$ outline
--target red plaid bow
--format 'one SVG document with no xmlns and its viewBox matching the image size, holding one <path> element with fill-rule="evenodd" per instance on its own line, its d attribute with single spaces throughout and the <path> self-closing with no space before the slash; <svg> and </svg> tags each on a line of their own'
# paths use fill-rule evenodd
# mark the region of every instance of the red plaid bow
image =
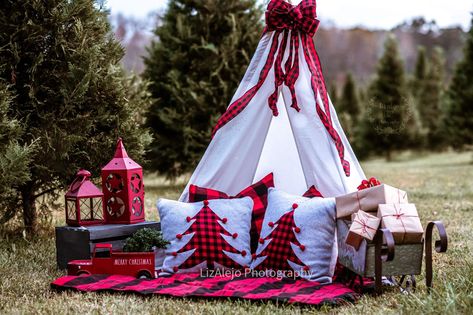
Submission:
<svg viewBox="0 0 473 315">
<path fill-rule="evenodd" d="M 277 1 L 273 1 L 270 3 L 266 12 L 266 17 L 267 31 L 279 31 L 287 29 L 300 31 L 305 33 L 312 37 L 314 36 L 320 23 L 316 18 L 316 4 L 315 0 L 307 1 L 302 1 L 299 5 L 294 6 L 282 0 Z"/>
</svg>

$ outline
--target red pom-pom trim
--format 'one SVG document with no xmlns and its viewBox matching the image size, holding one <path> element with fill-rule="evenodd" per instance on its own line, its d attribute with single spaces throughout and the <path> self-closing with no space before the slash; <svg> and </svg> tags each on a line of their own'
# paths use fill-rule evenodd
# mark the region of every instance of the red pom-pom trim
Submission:
<svg viewBox="0 0 473 315">
<path fill-rule="evenodd" d="M 294 203 L 292 206 L 293 209 L 297 209 L 298 208 L 298 204 Z"/>
<path fill-rule="evenodd" d="M 238 233 L 233 233 L 232 238 L 234 238 L 234 239 L 238 237 Z"/>
<path fill-rule="evenodd" d="M 172 256 L 176 257 L 177 256 L 177 252 L 172 252 Z"/>
<path fill-rule="evenodd" d="M 309 271 L 310 269 L 310 267 L 308 266 L 304 266 L 303 269 L 305 271 Z"/>
<path fill-rule="evenodd" d="M 182 234 L 178 234 L 177 233 L 176 238 L 180 240 L 180 238 L 181 240 L 183 236 L 182 235 Z"/>
<path fill-rule="evenodd" d="M 274 222 L 269 222 L 268 225 L 269 227 L 273 228 L 274 226 Z"/>
<path fill-rule="evenodd" d="M 193 219 L 189 216 L 187 216 L 186 221 L 189 222 Z"/>
<path fill-rule="evenodd" d="M 222 221 L 225 225 L 226 224 L 228 220 L 227 218 L 223 218 Z"/>
<path fill-rule="evenodd" d="M 300 233 L 301 231 L 302 230 L 298 227 L 295 227 L 294 231 L 296 232 L 294 233 Z"/>
<path fill-rule="evenodd" d="M 260 238 L 259 241 L 260 244 L 264 244 L 265 240 L 262 238 Z"/>
<path fill-rule="evenodd" d="M 242 252 L 241 250 L 241 254 L 244 258 L 247 254 L 247 253 L 244 249 Z"/>
<path fill-rule="evenodd" d="M 252 253 L 252 259 L 256 259 L 257 257 L 258 256 L 254 253 L 253 255 Z"/>
<path fill-rule="evenodd" d="M 209 205 L 209 201 L 208 200 L 204 200 L 203 204 L 204 202 L 204 206 L 208 206 Z"/>
<path fill-rule="evenodd" d="M 177 266 L 174 266 L 173 269 L 174 272 L 178 272 L 178 270 L 179 270 Z"/>
<path fill-rule="evenodd" d="M 298 246 L 300 247 L 301 251 L 305 251 L 305 248 L 307 248 L 303 245 Z"/>
</svg>

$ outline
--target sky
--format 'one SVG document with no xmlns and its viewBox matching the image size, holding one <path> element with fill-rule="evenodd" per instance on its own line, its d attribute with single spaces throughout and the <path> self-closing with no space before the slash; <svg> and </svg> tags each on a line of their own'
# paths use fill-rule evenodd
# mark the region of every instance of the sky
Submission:
<svg viewBox="0 0 473 315">
<path fill-rule="evenodd" d="M 389 29 L 413 17 L 423 16 L 428 20 L 435 20 L 440 27 L 456 25 L 460 25 L 466 29 L 470 26 L 471 14 L 473 11 L 473 2 L 469 0 L 399 0 L 395 1 L 377 0 L 318 0 L 318 16 L 324 21 L 332 21 L 338 26 L 344 27 L 363 26 L 378 29 L 380 28 Z M 121 13 L 127 16 L 132 16 L 136 18 L 144 18 L 151 12 L 165 9 L 167 0 L 106 0 L 108 6 L 113 14 Z M 259 0 L 262 4 L 268 0 Z"/>
</svg>

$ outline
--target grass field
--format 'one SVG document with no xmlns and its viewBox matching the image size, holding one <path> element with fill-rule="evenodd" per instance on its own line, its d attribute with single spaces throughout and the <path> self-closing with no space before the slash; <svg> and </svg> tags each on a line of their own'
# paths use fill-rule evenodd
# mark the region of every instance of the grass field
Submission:
<svg viewBox="0 0 473 315">
<path fill-rule="evenodd" d="M 417 204 L 423 223 L 433 219 L 440 219 L 445 223 L 450 240 L 448 254 L 435 255 L 434 260 L 435 275 L 434 280 L 435 289 L 431 295 L 426 294 L 422 275 L 418 280 L 418 291 L 408 296 L 392 290 L 379 297 L 366 296 L 356 303 L 334 308 L 328 307 L 312 308 L 242 301 L 220 300 L 193 300 L 151 297 L 147 298 L 135 295 L 105 294 L 57 293 L 49 289 L 49 282 L 65 273 L 56 269 L 53 224 L 63 224 L 64 220 L 61 212 L 56 214 L 50 227 L 45 227 L 44 232 L 36 239 L 27 241 L 19 235 L 10 231 L 2 231 L 0 243 L 0 314 L 21 313 L 33 313 L 56 314 L 68 313 L 145 314 L 172 314 L 195 313 L 214 314 L 237 313 L 265 314 L 312 313 L 316 312 L 358 314 L 416 314 L 427 313 L 450 314 L 473 314 L 473 168 L 471 153 L 467 154 L 444 153 L 413 158 L 407 155 L 400 157 L 398 161 L 387 164 L 380 160 L 369 161 L 363 165 L 368 176 L 377 176 L 381 181 L 403 188 L 409 192 L 409 199 Z M 156 197 L 177 198 L 183 186 L 178 185 L 170 185 L 160 179 L 148 177 L 146 183 L 148 218 L 157 219 L 155 204 Z"/>
</svg>

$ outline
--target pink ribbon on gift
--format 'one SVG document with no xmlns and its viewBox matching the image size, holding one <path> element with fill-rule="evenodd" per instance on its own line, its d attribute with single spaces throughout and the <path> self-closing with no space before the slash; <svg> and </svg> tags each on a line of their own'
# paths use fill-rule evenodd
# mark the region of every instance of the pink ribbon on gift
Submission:
<svg viewBox="0 0 473 315">
<path fill-rule="evenodd" d="M 377 229 L 372 227 L 367 224 L 367 220 L 361 219 L 360 220 L 358 216 L 354 221 L 362 226 L 362 236 L 366 238 L 371 240 L 374 238 L 374 234 L 372 235 L 368 232 L 369 229 L 374 231 L 375 233 L 377 230 Z"/>
<path fill-rule="evenodd" d="M 399 189 L 397 189 L 398 193 L 398 203 L 401 203 L 401 190 Z M 402 196 L 402 200 L 406 200 L 405 199 L 407 195 L 407 192 L 404 192 L 404 195 Z"/>
<path fill-rule="evenodd" d="M 404 243 L 405 237 L 407 233 L 407 230 L 404 223 L 403 218 L 412 217 L 418 217 L 418 215 L 408 215 L 405 213 L 401 212 L 402 210 L 401 205 L 399 205 L 393 204 L 395 210 L 395 214 L 385 215 L 382 216 L 382 218 L 387 217 L 395 217 L 398 221 L 399 219 L 401 223 L 404 230 L 403 238 L 402 239 L 402 243 Z M 397 207 L 395 206 L 399 206 L 399 210 Z"/>
</svg>

